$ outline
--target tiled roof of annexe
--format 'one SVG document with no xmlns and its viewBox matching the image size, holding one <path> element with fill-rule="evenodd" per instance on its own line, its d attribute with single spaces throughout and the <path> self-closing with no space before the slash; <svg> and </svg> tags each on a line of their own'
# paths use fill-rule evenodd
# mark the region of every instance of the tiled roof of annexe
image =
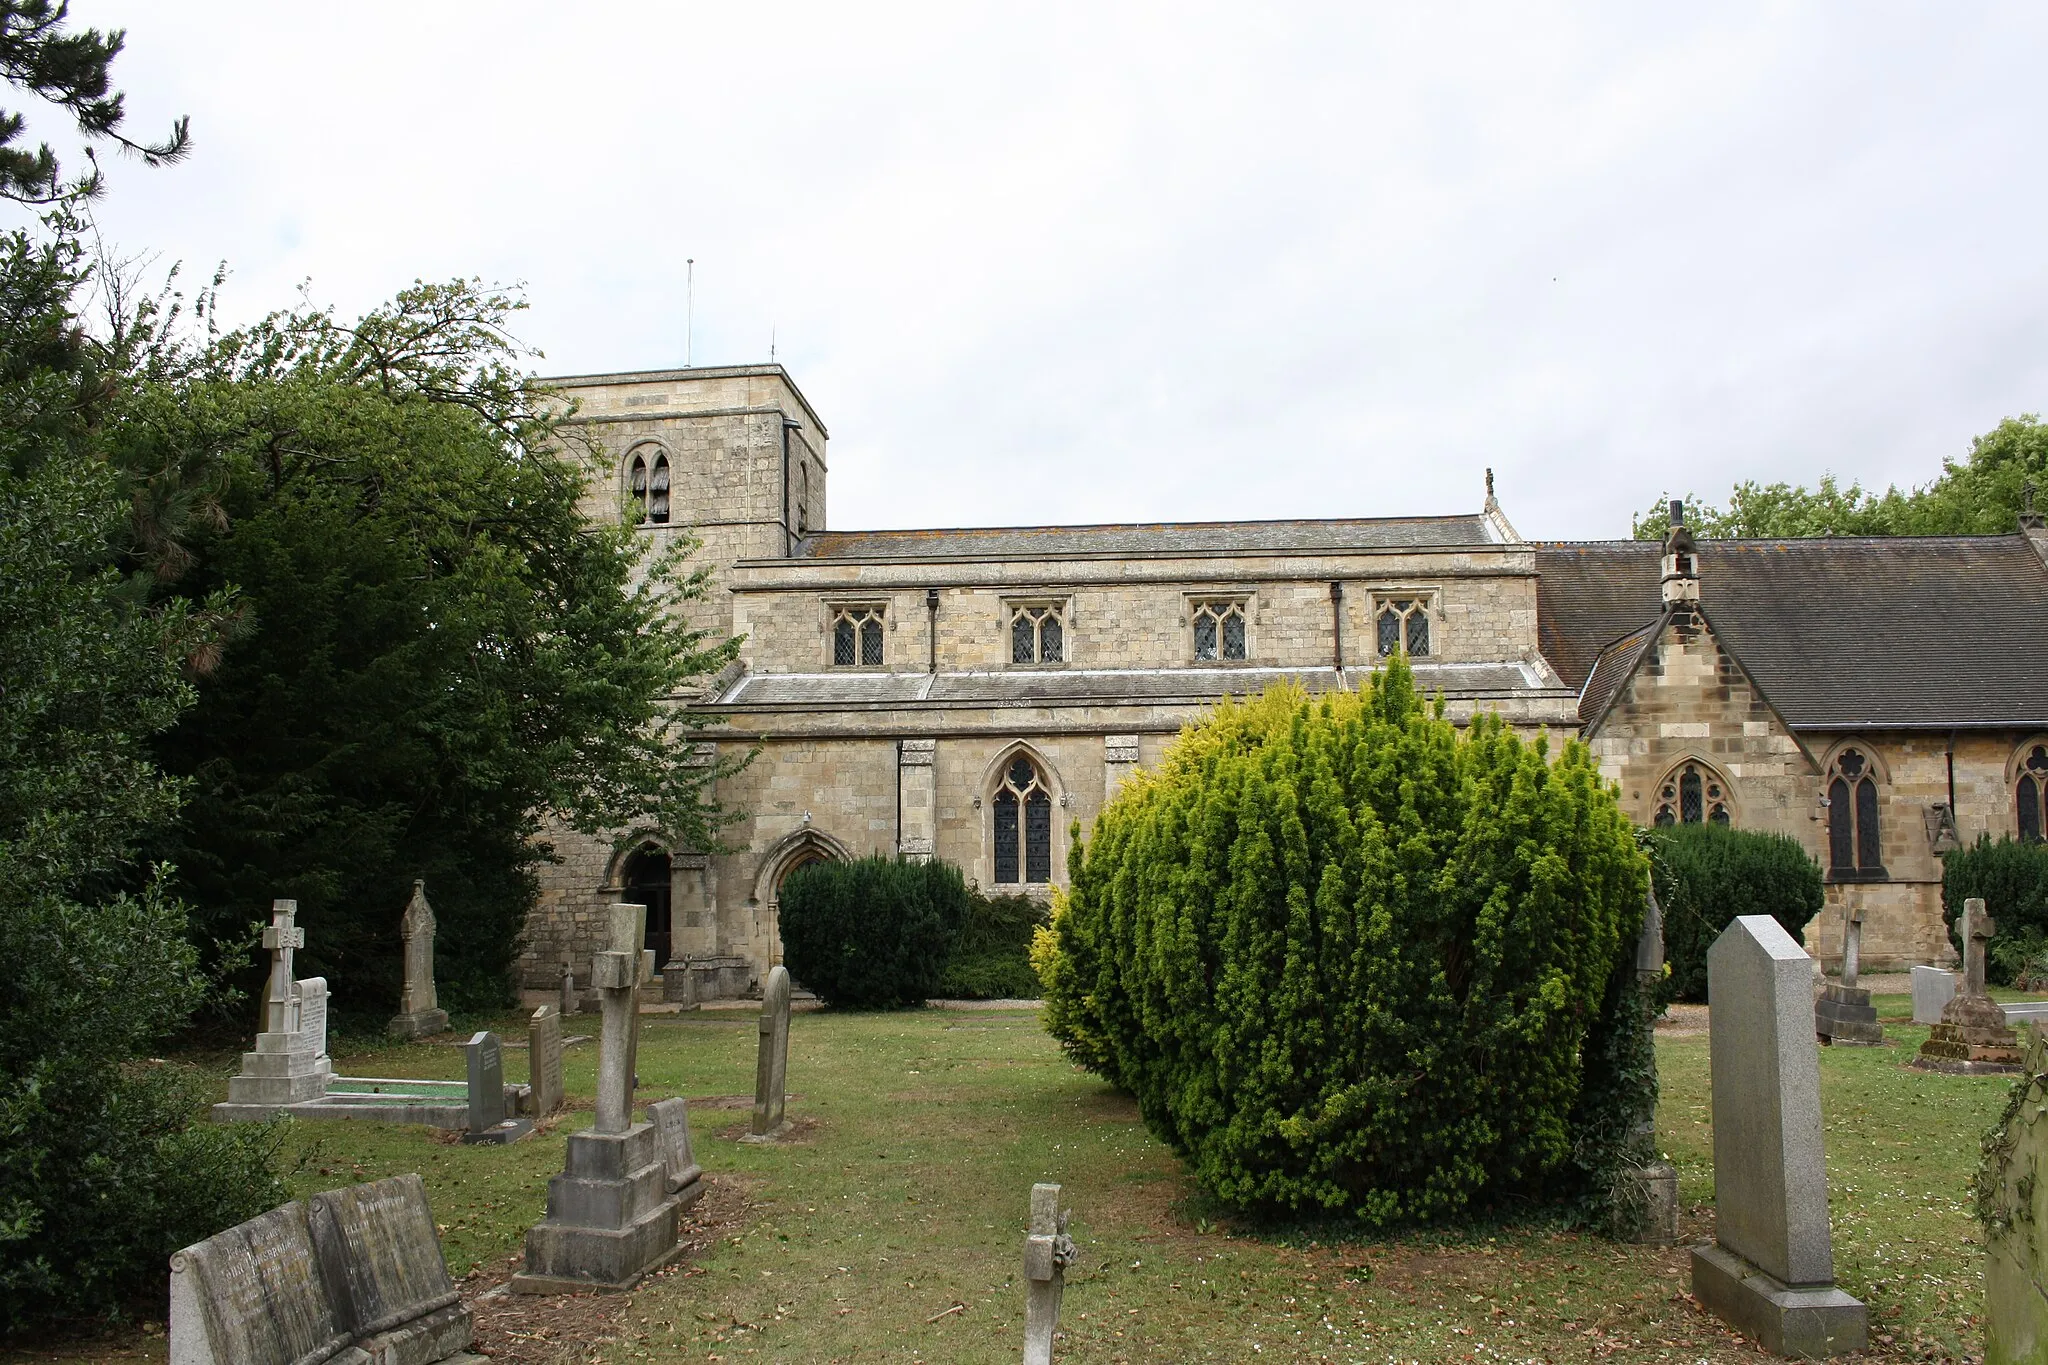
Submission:
<svg viewBox="0 0 2048 1365">
<path fill-rule="evenodd" d="M 2024 536 L 1925 537 L 1699 541 L 1700 606 L 1721 638 L 1792 727 L 1801 729 L 2048 726 L 2048 566 Z M 1537 543 L 1539 644 L 1566 684 L 1584 689 L 1581 717 L 1591 718 L 1647 641 L 1626 639 L 1661 618 L 1661 546 L 1655 542 Z"/>
<path fill-rule="evenodd" d="M 1429 517 L 1254 521 L 820 532 L 808 536 L 797 549 L 798 558 L 931 558 L 978 559 L 1013 556 L 1166 555 L 1185 553 L 1251 553 L 1263 551 L 1336 551 L 1477 546 L 1501 543 L 1484 514 Z"/>
</svg>

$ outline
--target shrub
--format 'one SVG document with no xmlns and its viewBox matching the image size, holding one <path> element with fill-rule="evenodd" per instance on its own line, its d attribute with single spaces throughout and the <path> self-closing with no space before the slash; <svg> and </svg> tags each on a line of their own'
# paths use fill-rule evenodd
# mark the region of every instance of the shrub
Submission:
<svg viewBox="0 0 2048 1365">
<path fill-rule="evenodd" d="M 1704 1002 L 1707 997 L 1706 953 L 1734 917 L 1769 914 L 1802 943 L 1804 927 L 1822 907 L 1825 897 L 1821 869 L 1794 838 L 1702 823 L 1653 830 L 1649 834 L 1657 895 L 1664 915 L 1665 951 L 1670 973 L 1660 998 Z"/>
<path fill-rule="evenodd" d="M 1363 691 L 1317 698 L 1283 687 L 1186 729 L 1158 770 L 1131 778 L 1072 857 L 1072 890 L 1036 951 L 1047 988 L 1047 1024 L 1073 1058 L 1133 1094 L 1149 1127 L 1189 1161 L 1197 1182 L 1223 1202 L 1257 1211 L 1347 1211 L 1372 1224 L 1441 1219 L 1512 1195 L 1569 1201 L 1610 1178 L 1641 1095 L 1588 1084 L 1588 1072 L 1627 1052 L 1615 1034 L 1645 1029 L 1642 1012 L 1614 1007 L 1611 977 L 1638 935 L 1648 874 L 1629 827 L 1582 745 L 1571 741 L 1556 762 L 1484 714 L 1463 733 L 1417 698 L 1406 663 L 1397 659 Z M 1585 1140 L 1596 1122 L 1608 1138 Z"/>
<path fill-rule="evenodd" d="M 968 893 L 959 869 L 940 861 L 915 862 L 876 855 L 851 862 L 818 862 L 799 869 L 783 885 L 780 895 L 780 926 L 786 963 L 792 975 L 832 1007 L 910 1008 L 937 994 L 948 954 L 967 917 Z"/>
<path fill-rule="evenodd" d="M 1950 853 L 1944 858 L 1943 912 L 1952 942 L 1961 951 L 1956 927 L 1967 898 L 1982 897 L 1999 930 L 1990 941 L 1986 963 L 1988 978 L 2001 985 L 2012 985 L 2039 977 L 2039 961 L 2048 951 L 2048 845 L 2003 838 L 1995 842 L 1986 835 L 1970 847 Z"/>
<path fill-rule="evenodd" d="M 968 898 L 964 922 L 951 947 L 940 976 L 938 994 L 952 999 L 1005 999 L 1036 998 L 1040 993 L 1040 983 L 1029 956 L 1034 934 L 1047 920 L 1047 908 L 1041 902 L 1025 894 L 986 894 L 972 890 Z"/>
</svg>

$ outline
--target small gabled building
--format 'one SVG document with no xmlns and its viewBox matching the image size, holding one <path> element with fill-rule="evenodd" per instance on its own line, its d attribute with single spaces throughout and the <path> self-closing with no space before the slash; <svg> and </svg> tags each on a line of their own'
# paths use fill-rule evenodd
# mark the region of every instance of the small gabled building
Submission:
<svg viewBox="0 0 2048 1365">
<path fill-rule="evenodd" d="M 1846 907 L 1863 909 L 1862 961 L 1872 968 L 1944 961 L 1952 956 L 1940 913 L 1941 854 L 1983 836 L 2042 837 L 2048 762 L 2048 535 L 2035 520 L 2010 536 L 1694 541 L 1677 504 L 1665 542 L 1549 543 L 1536 546 L 1541 649 L 1555 671 L 1579 692 L 1579 727 L 1634 821 L 1647 826 L 1707 821 L 1791 835 L 1824 867 L 1828 904 L 1807 935 L 1822 959 L 1839 958 Z"/>
</svg>

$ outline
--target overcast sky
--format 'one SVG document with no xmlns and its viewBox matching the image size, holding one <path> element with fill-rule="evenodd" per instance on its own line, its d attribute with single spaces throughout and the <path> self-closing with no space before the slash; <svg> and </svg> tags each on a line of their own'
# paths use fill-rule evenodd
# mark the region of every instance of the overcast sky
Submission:
<svg viewBox="0 0 2048 1365">
<path fill-rule="evenodd" d="M 2043 316 L 2048 7 L 2036 5 L 1109 6 L 844 5 L 222 4 L 73 0 L 78 22 L 129 29 L 117 75 L 137 134 L 190 114 L 196 151 L 174 170 L 116 163 L 99 221 L 124 248 L 232 272 L 224 312 L 240 320 L 292 302 L 297 288 L 354 313 L 415 279 L 473 275 L 525 285 L 523 331 L 550 374 L 670 367 L 685 359 L 685 258 L 696 259 L 694 360 L 703 365 L 766 361 L 771 344 L 830 428 L 830 524 L 855 527 L 1438 513 L 1476 510 L 1489 464 L 1510 517 L 1527 537 L 1610 537 L 1662 491 L 1720 496 L 1738 478 L 1922 483 L 2002 416 L 2048 407 L 2048 317 Z"/>
</svg>

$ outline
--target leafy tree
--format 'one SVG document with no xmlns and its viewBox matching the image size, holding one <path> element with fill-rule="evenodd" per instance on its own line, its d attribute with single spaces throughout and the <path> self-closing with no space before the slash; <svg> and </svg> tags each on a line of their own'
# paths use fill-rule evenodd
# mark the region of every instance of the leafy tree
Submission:
<svg viewBox="0 0 2048 1365">
<path fill-rule="evenodd" d="M 1890 486 L 1881 494 L 1870 493 L 1854 482 L 1843 488 L 1833 474 L 1823 476 L 1814 490 L 1782 483 L 1763 485 L 1746 481 L 1735 486 L 1724 509 L 1687 499 L 1687 519 L 1697 535 L 1715 538 L 1794 538 L 1841 536 L 2004 534 L 2012 532 L 2026 504 L 2029 482 L 2048 499 L 2048 427 L 2032 414 L 2006 419 L 1990 432 L 1973 439 L 1971 452 L 1961 460 L 1945 459 L 1942 474 L 1928 484 L 1905 492 Z M 1636 539 L 1662 540 L 1668 526 L 1668 494 L 1632 523 Z"/>
<path fill-rule="evenodd" d="M 1669 972 L 1658 1003 L 1674 999 L 1704 1003 L 1707 998 L 1706 953 L 1728 924 L 1741 915 L 1771 915 L 1797 940 L 1803 941 L 1803 928 L 1823 908 L 1825 897 L 1821 868 L 1793 837 L 1700 823 L 1648 831 L 1655 885 L 1664 917 L 1664 939 Z"/>
<path fill-rule="evenodd" d="M 877 855 L 849 862 L 817 862 L 798 869 L 784 882 L 779 899 L 779 927 L 790 974 L 831 1006 L 857 1008 L 913 1008 L 936 995 L 951 950 L 967 917 L 970 895 L 959 869 L 941 861 L 916 862 Z"/>
<path fill-rule="evenodd" d="M 167 138 L 154 144 L 134 141 L 120 131 L 125 115 L 124 98 L 111 84 L 111 64 L 126 42 L 123 31 L 67 30 L 68 4 L 61 0 L 0 0 L 0 75 L 18 89 L 32 93 L 66 111 L 85 140 L 90 170 L 66 184 L 56 155 L 46 142 L 30 152 L 17 143 L 27 128 L 24 114 L 0 110 L 0 197 L 36 204 L 96 196 L 104 184 L 91 144 L 103 140 L 137 156 L 149 165 L 163 165 L 182 159 L 190 149 L 188 120 L 179 117 Z"/>
<path fill-rule="evenodd" d="M 437 967 L 444 999 L 457 1007 L 501 1004 L 545 848 L 542 821 L 551 814 L 592 833 L 652 817 L 685 845 L 714 848 L 722 820 L 710 784 L 734 764 L 694 766 L 690 736 L 699 722 L 670 701 L 734 657 L 734 642 L 713 643 L 676 614 L 708 581 L 682 569 L 683 540 L 654 556 L 629 526 L 589 524 L 587 475 L 558 405 L 517 372 L 508 296 L 458 283 L 419 286 L 349 326 L 318 310 L 279 315 L 168 361 L 139 394 L 116 456 L 137 477 L 139 521 L 205 497 L 217 518 L 178 518 L 177 555 L 155 561 L 163 593 L 185 600 L 236 589 L 242 615 L 194 705 L 158 746 L 163 765 L 192 782 L 187 817 L 159 852 L 175 864 L 203 931 L 222 936 L 280 895 L 298 899 L 309 970 L 328 972 L 341 1005 L 388 1011 L 400 983 L 398 921 L 413 879 L 425 878 L 440 921 Z"/>
<path fill-rule="evenodd" d="M 1637 1055 L 1607 1034 L 1645 1028 L 1643 1014 L 1609 987 L 1639 931 L 1648 874 L 1629 827 L 1583 746 L 1570 742 L 1555 763 L 1484 714 L 1462 732 L 1416 696 L 1411 672 L 1399 657 L 1362 692 L 1310 697 L 1284 687 L 1185 729 L 1159 770 L 1130 780 L 1071 857 L 1072 889 L 1035 953 L 1046 981 L 1048 1026 L 1076 1060 L 1135 1095 L 1149 1128 L 1187 1158 L 1196 1181 L 1223 1201 L 1252 1209 L 1342 1211 L 1375 1225 L 1438 1220 L 1511 1196 L 1576 1200 L 1590 1181 L 1605 1186 L 1639 1101 L 1588 1075 Z"/>
</svg>

